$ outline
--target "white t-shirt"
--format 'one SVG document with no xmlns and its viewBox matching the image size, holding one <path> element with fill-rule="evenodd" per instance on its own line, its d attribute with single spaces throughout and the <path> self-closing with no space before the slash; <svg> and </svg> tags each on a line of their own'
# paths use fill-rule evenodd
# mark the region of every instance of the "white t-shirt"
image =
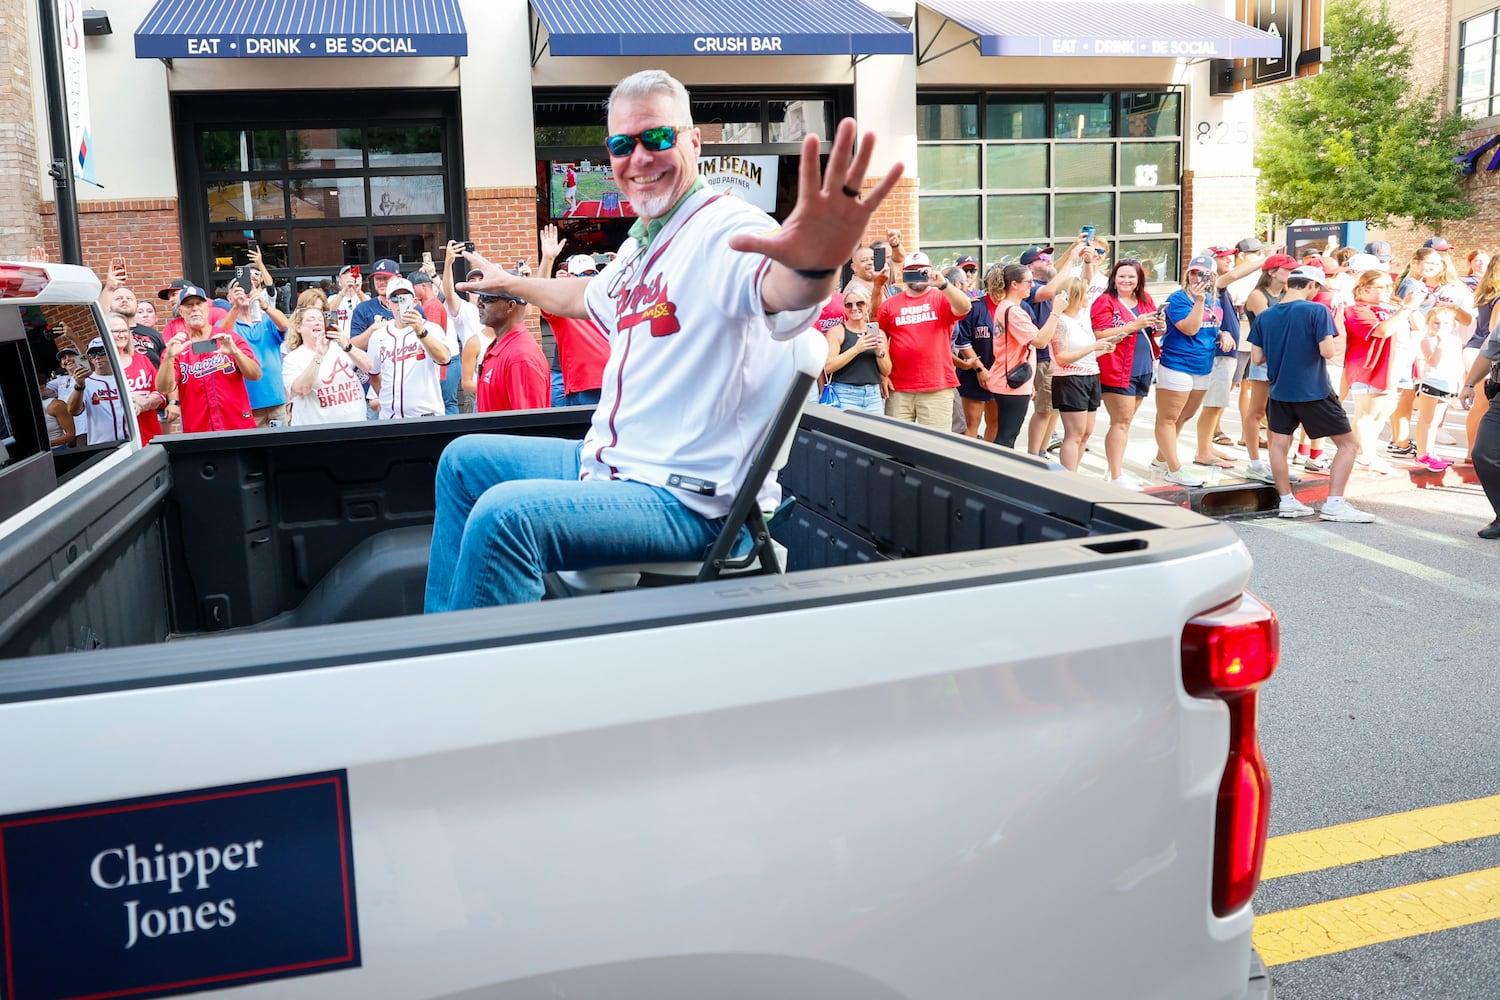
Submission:
<svg viewBox="0 0 1500 1000">
<path fill-rule="evenodd" d="M 789 340 L 809 330 L 825 302 L 801 310 L 766 316 L 761 301 L 761 285 L 771 265 L 768 257 L 730 250 L 728 240 L 735 233 L 765 233 L 777 225 L 768 215 L 741 200 L 702 189 L 687 196 L 645 249 L 628 239 L 616 259 L 589 283 L 584 300 L 591 318 L 611 341 L 600 400 L 581 452 L 581 478 L 625 479 L 670 488 L 684 505 L 708 517 L 725 516 L 744 480 L 755 448 L 789 387 L 795 370 Z M 775 504 L 781 494 L 773 476 L 756 488 L 762 506 Z"/>
<path fill-rule="evenodd" d="M 1075 350 L 1092 346 L 1098 338 L 1092 327 L 1089 311 L 1085 306 L 1082 316 L 1073 316 L 1054 310 L 1058 320 L 1054 341 L 1051 346 L 1054 359 L 1053 377 L 1096 374 L 1100 372 L 1097 353 L 1089 353 L 1067 365 L 1063 365 L 1055 361 L 1060 351 Z"/>
<path fill-rule="evenodd" d="M 449 304 L 456 300 L 457 310 L 449 308 L 449 329 L 451 336 L 457 337 L 457 349 L 460 354 L 470 339 L 481 331 L 484 325 L 477 308 L 470 302 L 455 297 Z"/>
<path fill-rule="evenodd" d="M 423 341 L 413 329 L 396 327 L 383 322 L 378 331 L 370 337 L 368 351 L 376 365 L 370 375 L 381 375 L 379 419 L 396 419 L 445 414 L 445 406 L 442 394 L 440 365 L 432 360 Z M 444 330 L 436 324 L 427 321 L 425 328 L 428 341 L 445 340 Z"/>
<path fill-rule="evenodd" d="M 74 388 L 74 378 L 69 375 L 61 375 L 52 379 L 49 384 L 54 388 L 58 397 L 66 407 Z M 75 434 L 85 436 L 88 432 L 88 422 L 87 407 L 84 412 L 74 416 Z"/>
<path fill-rule="evenodd" d="M 350 329 L 353 313 L 361 301 L 355 294 L 345 296 L 336 296 L 334 301 L 330 302 L 330 309 L 338 315 L 338 330 L 347 333 Z"/>
<path fill-rule="evenodd" d="M 363 388 L 349 355 L 336 345 L 331 345 L 324 355 L 311 391 L 303 395 L 293 395 L 292 385 L 317 359 L 313 349 L 304 344 L 289 353 L 284 360 L 282 368 L 283 381 L 291 411 L 289 426 L 303 426 L 365 421 L 367 409 Z"/>
<path fill-rule="evenodd" d="M 86 380 L 82 393 L 88 429 L 88 441 L 90 445 L 129 439 L 128 425 L 135 417 L 129 398 L 122 398 L 116 379 L 112 375 L 107 377 L 91 373 Z M 73 390 L 73 383 L 70 378 L 69 385 L 70 398 Z"/>
</svg>

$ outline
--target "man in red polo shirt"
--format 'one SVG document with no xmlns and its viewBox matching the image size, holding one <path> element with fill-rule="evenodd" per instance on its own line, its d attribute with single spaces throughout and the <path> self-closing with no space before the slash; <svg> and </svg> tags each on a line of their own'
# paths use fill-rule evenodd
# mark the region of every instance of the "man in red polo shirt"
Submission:
<svg viewBox="0 0 1500 1000">
<path fill-rule="evenodd" d="M 477 411 L 485 412 L 546 408 L 550 405 L 550 369 L 544 354 L 525 324 L 526 303 L 518 297 L 502 294 L 497 295 L 477 294 L 476 298 L 485 325 L 497 332 L 481 359 L 477 388 Z"/>
<path fill-rule="evenodd" d="M 965 292 L 936 272 L 926 254 L 915 252 L 903 259 L 903 291 L 884 300 L 876 315 L 876 326 L 889 337 L 892 391 L 886 402 L 886 414 L 896 419 L 940 430 L 952 430 L 955 389 L 958 384 L 953 362 L 952 331 L 954 324 L 968 314 L 971 304 Z"/>
</svg>

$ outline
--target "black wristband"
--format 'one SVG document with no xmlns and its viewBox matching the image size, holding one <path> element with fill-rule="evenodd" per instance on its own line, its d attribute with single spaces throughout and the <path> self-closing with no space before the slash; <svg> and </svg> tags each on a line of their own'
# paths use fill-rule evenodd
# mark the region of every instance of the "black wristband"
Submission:
<svg viewBox="0 0 1500 1000">
<path fill-rule="evenodd" d="M 352 353 L 353 348 L 352 341 L 351 343 L 344 345 L 343 349 L 345 353 Z"/>
<path fill-rule="evenodd" d="M 837 268 L 831 268 L 824 270 L 808 270 L 793 268 L 794 273 L 803 278 L 812 281 L 823 280 L 834 275 L 837 271 Z"/>
</svg>

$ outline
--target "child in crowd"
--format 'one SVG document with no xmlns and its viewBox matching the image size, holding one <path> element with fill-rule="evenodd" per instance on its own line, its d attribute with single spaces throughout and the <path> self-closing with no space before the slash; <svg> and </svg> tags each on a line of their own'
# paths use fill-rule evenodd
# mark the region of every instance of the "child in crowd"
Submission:
<svg viewBox="0 0 1500 1000">
<path fill-rule="evenodd" d="M 1463 346 L 1458 335 L 1458 310 L 1450 304 L 1442 303 L 1431 307 L 1426 318 L 1426 332 L 1417 345 L 1417 407 L 1418 419 L 1415 442 L 1418 451 L 1417 464 L 1440 473 L 1453 463 L 1432 455 L 1432 448 L 1437 429 L 1442 423 L 1449 404 L 1464 379 Z"/>
</svg>

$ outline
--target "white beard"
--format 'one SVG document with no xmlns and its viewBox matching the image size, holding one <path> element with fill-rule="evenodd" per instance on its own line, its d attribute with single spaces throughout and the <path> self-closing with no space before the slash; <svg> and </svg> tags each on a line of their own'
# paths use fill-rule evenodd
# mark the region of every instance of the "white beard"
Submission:
<svg viewBox="0 0 1500 1000">
<path fill-rule="evenodd" d="M 643 196 L 639 198 L 631 197 L 629 201 L 636 215 L 641 218 L 650 219 L 659 218 L 667 212 L 675 202 L 676 196 L 672 191 L 648 199 Z"/>
</svg>

